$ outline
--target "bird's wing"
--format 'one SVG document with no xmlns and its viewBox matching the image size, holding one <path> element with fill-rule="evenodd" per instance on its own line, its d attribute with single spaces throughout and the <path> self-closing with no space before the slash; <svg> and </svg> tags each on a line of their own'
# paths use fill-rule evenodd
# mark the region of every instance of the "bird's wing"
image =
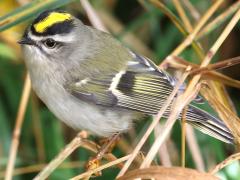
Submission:
<svg viewBox="0 0 240 180">
<path fill-rule="evenodd" d="M 165 72 L 160 70 L 156 65 L 146 58 L 133 53 L 132 54 L 132 60 L 128 62 L 126 70 L 104 74 L 96 74 L 94 77 L 82 79 L 72 83 L 67 87 L 70 93 L 79 99 L 89 101 L 98 105 L 113 107 L 119 107 L 141 112 L 147 114 L 157 114 L 165 101 L 172 91 L 177 81 Z M 222 121 L 217 118 L 212 116 L 206 112 L 192 105 L 190 105 L 187 112 L 187 122 L 191 124 L 199 130 L 216 138 L 222 141 L 229 143 L 233 143 L 233 137 L 228 128 L 224 125 Z M 163 116 L 167 117 L 170 113 L 170 106 Z M 184 85 L 180 90 L 180 91 L 184 90 Z M 200 98 L 199 102 L 203 101 Z"/>
<path fill-rule="evenodd" d="M 156 114 L 159 110 L 161 106 L 166 99 L 170 94 L 176 81 L 165 72 L 161 71 L 155 64 L 148 59 L 131 52 L 133 57 L 131 61 L 128 62 L 126 70 L 124 70 L 117 72 L 113 72 L 110 74 L 97 74 L 90 78 L 86 78 L 72 83 L 67 87 L 71 94 L 80 99 L 90 101 L 96 104 L 105 106 L 118 107 L 125 108 L 149 114 Z"/>
</svg>

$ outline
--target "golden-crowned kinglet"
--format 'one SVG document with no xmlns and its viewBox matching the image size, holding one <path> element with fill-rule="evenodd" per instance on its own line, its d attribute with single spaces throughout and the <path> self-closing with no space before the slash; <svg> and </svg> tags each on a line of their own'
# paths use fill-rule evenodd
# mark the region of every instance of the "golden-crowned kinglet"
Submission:
<svg viewBox="0 0 240 180">
<path fill-rule="evenodd" d="M 45 11 L 38 16 L 33 22 L 29 28 L 27 28 L 23 37 L 19 42 L 22 46 L 23 51 L 27 67 L 29 71 L 33 88 L 39 97 L 56 116 L 68 125 L 75 129 L 84 129 L 100 136 L 109 136 L 114 133 L 127 131 L 133 125 L 132 121 L 143 117 L 147 114 L 154 115 L 158 112 L 164 102 L 173 90 L 176 80 L 165 72 L 159 69 L 153 62 L 146 58 L 133 52 L 125 47 L 110 35 L 85 25 L 78 19 L 66 12 L 60 11 Z M 228 143 L 233 142 L 233 137 L 228 128 L 224 125 L 222 121 L 206 112 L 190 104 L 186 115 L 187 122 L 204 132 L 218 139 Z M 166 117 L 169 113 L 170 107 L 165 114 Z"/>
</svg>

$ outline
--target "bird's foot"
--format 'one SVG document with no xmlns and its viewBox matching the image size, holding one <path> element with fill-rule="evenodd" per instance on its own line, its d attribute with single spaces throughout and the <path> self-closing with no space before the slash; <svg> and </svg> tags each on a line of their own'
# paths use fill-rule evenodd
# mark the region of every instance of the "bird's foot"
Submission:
<svg viewBox="0 0 240 180">
<path fill-rule="evenodd" d="M 97 154 L 94 158 L 92 158 L 87 162 L 86 167 L 87 170 L 91 170 L 95 169 L 99 167 L 101 163 L 100 162 L 104 155 L 108 153 L 112 152 L 113 149 L 119 140 L 120 138 L 120 133 L 117 133 L 112 136 L 108 138 L 101 140 L 100 144 L 102 144 L 102 145 Z M 93 175 L 95 176 L 101 176 L 101 172 L 98 172 Z"/>
</svg>

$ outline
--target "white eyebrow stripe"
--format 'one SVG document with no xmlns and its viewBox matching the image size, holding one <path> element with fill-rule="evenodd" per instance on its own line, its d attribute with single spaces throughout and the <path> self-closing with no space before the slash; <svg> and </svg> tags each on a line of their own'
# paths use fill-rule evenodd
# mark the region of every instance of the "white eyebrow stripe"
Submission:
<svg viewBox="0 0 240 180">
<path fill-rule="evenodd" d="M 44 39 L 51 38 L 55 40 L 55 41 L 64 42 L 70 42 L 74 41 L 75 38 L 73 33 L 72 33 L 61 35 L 58 34 L 49 36 L 38 36 L 31 34 L 33 33 L 29 31 L 29 34 L 28 34 L 31 39 L 36 41 L 40 41 Z"/>
</svg>

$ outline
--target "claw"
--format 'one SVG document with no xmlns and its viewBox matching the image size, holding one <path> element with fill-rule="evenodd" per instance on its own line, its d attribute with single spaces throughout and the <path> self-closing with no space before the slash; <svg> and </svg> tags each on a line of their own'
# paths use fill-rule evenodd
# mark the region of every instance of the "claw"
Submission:
<svg viewBox="0 0 240 180">
<path fill-rule="evenodd" d="M 94 159 L 89 160 L 86 165 L 86 169 L 88 170 L 92 170 L 98 168 L 100 165 L 100 160 L 96 158 L 92 158 Z M 102 174 L 102 172 L 100 171 L 96 172 L 92 175 L 95 177 L 101 176 Z"/>
</svg>

